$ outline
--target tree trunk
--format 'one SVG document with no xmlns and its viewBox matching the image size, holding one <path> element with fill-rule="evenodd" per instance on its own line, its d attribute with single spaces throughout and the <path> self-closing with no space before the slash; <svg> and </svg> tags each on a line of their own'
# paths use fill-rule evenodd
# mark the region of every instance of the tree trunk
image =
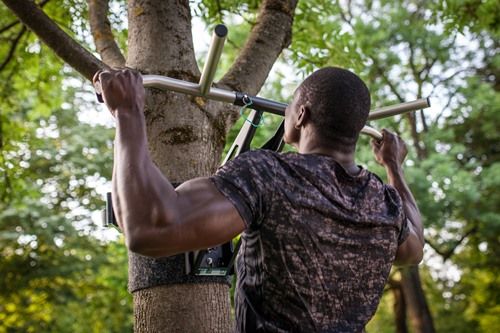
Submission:
<svg viewBox="0 0 500 333">
<path fill-rule="evenodd" d="M 170 332 L 229 332 L 233 326 L 229 316 L 230 303 L 227 294 L 227 286 L 223 284 L 210 284 L 209 286 L 201 284 L 183 284 L 179 285 L 169 285 L 150 288 L 134 293 L 135 320 L 134 331 L 147 333 Z M 186 295 L 197 295 L 186 299 Z"/>
<path fill-rule="evenodd" d="M 187 275 L 184 270 L 184 255 L 159 259 L 153 259 L 129 253 L 129 289 L 133 292 L 136 332 L 227 332 L 230 328 L 229 314 L 230 310 L 229 293 L 229 284 L 224 277 L 195 277 Z M 193 97 L 174 93 L 149 89 L 146 101 L 146 121 L 150 151 L 154 161 L 171 182 L 179 183 L 195 177 L 210 175 L 218 165 L 223 145 L 224 129 L 216 123 L 213 110 L 222 107 L 221 103 L 208 101 L 202 105 L 196 103 Z M 144 73 L 161 74 L 197 83 L 200 74 L 195 60 L 192 40 L 189 1 L 153 1 L 133 0 L 129 2 L 128 14 L 129 18 L 128 53 L 127 66 L 137 69 Z"/>
<path fill-rule="evenodd" d="M 229 282 L 226 277 L 196 277 L 185 274 L 184 254 L 159 260 L 129 253 L 129 288 L 134 294 L 135 332 L 228 332 L 233 326 L 230 319 Z M 146 102 L 146 122 L 150 151 L 154 161 L 171 182 L 178 183 L 197 177 L 211 175 L 219 165 L 227 131 L 234 120 L 235 110 L 222 103 L 149 88 Z M 127 66 L 137 69 L 144 73 L 160 74 L 193 82 L 198 82 L 200 73 L 195 60 L 192 40 L 189 1 L 163 1 L 131 0 L 128 7 L 129 25 Z M 227 75 L 221 84 L 244 90 L 253 94 L 257 93 L 281 50 L 289 44 L 293 14 L 296 1 L 286 0 L 268 0 L 263 2 L 259 15 L 260 21 L 254 28 L 244 49 L 228 74 L 240 73 L 242 75 Z M 258 50 L 262 55 L 256 59 L 260 68 L 247 75 L 241 73 L 249 68 L 251 58 Z M 261 36 L 263 30 L 268 32 L 266 36 Z"/>
<path fill-rule="evenodd" d="M 394 308 L 395 319 L 396 333 L 408 333 L 407 323 L 406 308 L 406 304 L 403 291 L 402 290 L 401 285 L 398 281 L 397 283 L 391 284 L 392 288 L 391 290 L 393 294 L 394 298 L 394 304 L 393 308 Z"/>
<path fill-rule="evenodd" d="M 424 293 L 422 289 L 419 275 L 418 266 L 408 266 L 410 267 L 401 268 L 401 280 L 400 282 L 403 295 L 407 309 L 407 313 L 409 317 L 413 333 L 434 333 L 435 331 L 432 318 Z"/>
</svg>

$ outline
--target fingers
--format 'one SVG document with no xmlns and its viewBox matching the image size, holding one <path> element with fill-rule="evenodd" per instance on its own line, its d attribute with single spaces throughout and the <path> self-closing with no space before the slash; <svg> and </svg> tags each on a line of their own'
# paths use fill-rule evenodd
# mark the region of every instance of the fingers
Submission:
<svg viewBox="0 0 500 333">
<path fill-rule="evenodd" d="M 125 68 L 127 69 L 113 70 L 109 70 L 101 69 L 96 72 L 93 77 L 92 81 L 94 85 L 98 82 L 102 82 L 103 78 L 108 79 L 112 78 L 113 77 L 122 77 L 134 78 L 142 83 L 142 76 L 138 71 L 131 69 Z"/>
<path fill-rule="evenodd" d="M 372 147 L 375 151 L 375 149 L 378 150 L 380 149 L 383 143 L 383 137 L 382 140 L 370 139 L 372 140 L 370 142 Z"/>
<path fill-rule="evenodd" d="M 95 74 L 93 79 L 95 88 L 97 93 L 101 94 L 109 88 L 122 86 L 124 81 L 125 82 L 127 81 L 137 83 L 139 79 L 142 85 L 142 76 L 136 72 L 132 70 L 128 69 L 122 69 L 120 70 L 100 70 Z"/>
<path fill-rule="evenodd" d="M 92 81 L 94 85 L 99 81 L 99 76 L 101 72 L 102 74 L 103 70 L 101 69 L 97 71 L 94 75 Z"/>
<path fill-rule="evenodd" d="M 374 149 L 380 150 L 386 140 L 387 136 L 388 138 L 388 132 L 390 135 L 390 132 L 385 129 L 383 129 L 381 130 L 382 138 L 379 140 L 378 140 L 374 138 L 371 141 L 371 145 Z"/>
</svg>

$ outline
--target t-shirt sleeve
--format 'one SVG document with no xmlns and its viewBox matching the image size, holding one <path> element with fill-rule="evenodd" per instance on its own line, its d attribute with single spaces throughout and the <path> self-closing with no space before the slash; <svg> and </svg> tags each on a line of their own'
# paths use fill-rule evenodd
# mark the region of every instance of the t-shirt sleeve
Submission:
<svg viewBox="0 0 500 333">
<path fill-rule="evenodd" d="M 223 165 L 210 179 L 221 193 L 233 204 L 249 229 L 254 229 L 258 227 L 265 213 L 269 208 L 272 202 L 272 187 L 274 175 L 274 158 L 270 152 L 257 150 L 244 153 Z"/>
<path fill-rule="evenodd" d="M 385 186 L 387 205 L 393 208 L 389 210 L 393 212 L 390 214 L 395 216 L 397 220 L 397 226 L 399 227 L 399 231 L 397 241 L 398 239 L 398 245 L 402 244 L 406 240 L 409 235 L 410 230 L 408 225 L 409 221 L 404 211 L 403 203 L 401 198 L 399 194 L 395 188 L 389 185 Z"/>
</svg>

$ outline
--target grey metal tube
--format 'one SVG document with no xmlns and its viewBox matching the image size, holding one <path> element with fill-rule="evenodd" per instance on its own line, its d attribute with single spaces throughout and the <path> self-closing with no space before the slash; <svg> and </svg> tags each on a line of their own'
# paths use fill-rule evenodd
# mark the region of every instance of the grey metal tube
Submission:
<svg viewBox="0 0 500 333">
<path fill-rule="evenodd" d="M 202 96 L 198 84 L 186 81 L 158 75 L 142 75 L 144 87 L 152 87 L 164 90 L 169 90 L 185 94 L 196 96 Z M 229 103 L 234 104 L 236 97 L 236 93 L 231 91 L 217 88 L 210 88 L 209 92 L 204 96 L 210 99 Z"/>
<path fill-rule="evenodd" d="M 160 89 L 166 89 L 177 92 L 197 96 L 203 96 L 209 99 L 225 102 L 238 105 L 243 105 L 238 102 L 241 98 L 242 93 L 216 88 L 210 88 L 208 92 L 204 96 L 201 92 L 198 84 L 159 75 L 143 75 L 143 83 L 145 87 L 154 87 Z M 371 112 L 368 117 L 369 120 L 375 120 L 430 107 L 430 102 L 428 98 L 424 98 L 409 102 L 394 105 L 377 109 Z M 259 97 L 251 96 L 253 103 L 249 108 L 269 112 L 283 116 L 287 104 Z M 382 140 L 382 134 L 370 126 L 365 126 L 361 132 L 368 135 L 377 140 Z"/>
<path fill-rule="evenodd" d="M 156 75 L 143 75 L 143 82 L 145 87 L 152 87 L 160 89 L 165 89 L 181 93 L 197 96 L 205 96 L 201 93 L 199 85 L 191 82 L 176 79 L 164 76 Z M 413 111 L 430 107 L 430 102 L 428 98 L 422 98 L 414 101 L 397 104 L 373 110 L 369 113 L 368 120 L 374 120 L 388 117 L 407 112 Z M 248 107 L 259 110 L 269 112 L 283 116 L 287 104 L 259 97 L 250 96 L 254 103 Z M 236 96 L 244 94 L 217 88 L 210 88 L 205 97 L 215 100 L 234 104 L 237 100 Z M 236 105 L 242 105 L 240 102 Z"/>
<path fill-rule="evenodd" d="M 369 114 L 368 119 L 371 120 L 379 119 L 396 115 L 408 112 L 426 108 L 430 107 L 430 103 L 429 98 L 424 98 L 413 101 L 390 106 L 381 108 L 373 111 Z M 378 131 L 373 128 L 365 125 L 361 132 L 370 136 L 376 140 L 382 140 L 382 134 Z"/>
<path fill-rule="evenodd" d="M 414 111 L 430 107 L 430 103 L 429 98 L 421 98 L 423 99 L 418 99 L 414 101 L 402 103 L 377 109 L 371 112 L 368 117 L 368 120 L 374 120 L 388 117 L 400 114 L 407 112 Z"/>
<path fill-rule="evenodd" d="M 207 56 L 205 64 L 201 75 L 199 83 L 201 95 L 204 96 L 208 93 L 212 84 L 220 57 L 221 56 L 228 30 L 224 25 L 220 24 L 215 27 L 210 46 Z"/>
</svg>

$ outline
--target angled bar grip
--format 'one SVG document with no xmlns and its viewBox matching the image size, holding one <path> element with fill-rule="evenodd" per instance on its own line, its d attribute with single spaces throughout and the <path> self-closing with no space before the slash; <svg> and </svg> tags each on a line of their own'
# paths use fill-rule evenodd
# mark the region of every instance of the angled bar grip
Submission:
<svg viewBox="0 0 500 333">
<path fill-rule="evenodd" d="M 402 103 L 381 108 L 375 110 L 371 112 L 368 117 L 368 120 L 374 120 L 388 117 L 400 114 L 430 107 L 430 102 L 429 98 L 423 98 L 408 102 Z"/>
<path fill-rule="evenodd" d="M 374 120 L 392 116 L 409 112 L 430 107 L 430 102 L 429 98 L 422 98 L 414 101 L 408 102 L 403 103 L 381 108 L 373 111 L 368 115 L 368 120 Z M 370 136 L 376 140 L 380 141 L 383 138 L 381 133 L 373 128 L 365 125 L 361 132 Z"/>
</svg>

